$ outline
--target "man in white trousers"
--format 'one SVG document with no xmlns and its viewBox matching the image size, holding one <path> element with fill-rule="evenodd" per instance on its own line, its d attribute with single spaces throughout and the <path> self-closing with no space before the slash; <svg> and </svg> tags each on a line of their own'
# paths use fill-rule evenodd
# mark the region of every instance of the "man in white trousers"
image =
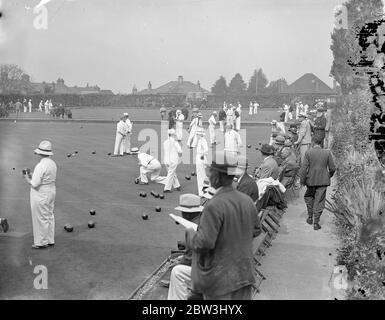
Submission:
<svg viewBox="0 0 385 320">
<path fill-rule="evenodd" d="M 258 111 L 259 104 L 258 104 L 256 100 L 254 103 L 254 114 L 257 115 Z"/>
<path fill-rule="evenodd" d="M 238 101 L 238 105 L 236 109 L 235 110 L 235 128 L 238 132 L 241 128 L 241 117 L 242 109 L 241 111 L 242 106 Z"/>
<path fill-rule="evenodd" d="M 124 156 L 124 152 L 125 148 L 124 143 L 124 139 L 127 133 L 127 127 L 125 122 L 127 118 L 128 117 L 124 115 L 119 119 L 121 120 L 117 123 L 116 136 L 114 150 L 114 155 L 113 153 L 112 157 Z"/>
<path fill-rule="evenodd" d="M 49 102 L 47 99 L 46 102 L 44 104 L 44 108 L 45 114 L 49 114 Z"/>
<path fill-rule="evenodd" d="M 191 121 L 189 128 L 189 136 L 187 142 L 187 146 L 190 148 L 195 148 L 196 146 L 197 141 L 196 136 L 196 132 L 199 128 L 203 128 L 203 125 L 202 114 L 200 111 L 195 118 Z"/>
<path fill-rule="evenodd" d="M 26 113 L 28 109 L 27 108 L 27 101 L 25 98 L 23 101 L 23 112 Z"/>
<path fill-rule="evenodd" d="M 29 113 L 33 112 L 32 111 L 32 101 L 33 100 L 29 99 L 28 104 Z"/>
<path fill-rule="evenodd" d="M 57 168 L 56 163 L 49 157 L 53 155 L 52 148 L 52 144 L 48 141 L 42 141 L 34 152 L 40 157 L 40 161 L 35 167 L 32 176 L 30 176 L 30 172 L 23 170 L 23 177 L 27 183 L 31 186 L 30 197 L 32 219 L 34 244 L 31 248 L 38 249 L 42 249 L 55 245 L 54 236 L 55 227 L 54 214 L 54 205 L 56 194 L 56 188 L 55 184 L 56 180 Z"/>
<path fill-rule="evenodd" d="M 225 151 L 232 154 L 232 156 L 236 156 L 240 154 L 242 143 L 240 134 L 236 131 L 234 130 L 232 126 L 228 124 L 227 126 L 226 124 L 226 132 L 224 136 L 225 145 L 224 150 Z"/>
<path fill-rule="evenodd" d="M 230 125 L 233 126 L 234 122 L 234 109 L 232 104 L 231 103 L 227 109 L 226 114 L 226 125 Z"/>
<path fill-rule="evenodd" d="M 211 145 L 215 145 L 216 143 L 216 134 L 215 129 L 217 122 L 216 120 L 217 114 L 216 110 L 215 112 L 214 110 L 208 121 L 209 122 L 209 126 L 210 142 Z"/>
<path fill-rule="evenodd" d="M 126 113 L 122 114 L 128 118 L 125 121 L 126 128 L 126 132 L 127 132 L 123 142 L 124 148 L 124 154 L 131 154 L 131 138 L 133 125 L 129 117 L 128 113 Z"/>
<path fill-rule="evenodd" d="M 176 136 L 176 140 L 179 142 L 181 142 L 183 138 L 183 122 L 185 119 L 184 115 L 182 114 L 181 110 L 177 110 L 176 112 L 176 116 L 175 121 L 176 122 L 175 126 Z"/>
<path fill-rule="evenodd" d="M 149 182 L 147 176 L 148 172 L 149 173 L 151 174 L 150 181 L 154 181 L 161 184 L 164 179 L 164 177 L 160 177 L 159 175 L 161 170 L 161 164 L 158 159 L 146 153 L 139 153 L 139 149 L 137 148 L 132 148 L 132 153 L 136 154 L 137 156 L 140 173 L 140 176 L 134 180 L 137 180 L 139 184 L 143 185 L 147 185 Z"/>
<path fill-rule="evenodd" d="M 252 101 L 250 101 L 249 106 L 249 115 L 253 115 L 253 109 L 254 105 Z"/>
<path fill-rule="evenodd" d="M 42 112 L 43 110 L 43 104 L 44 106 L 43 101 L 42 99 L 39 104 L 39 108 L 38 106 L 39 110 L 39 112 Z"/>
<path fill-rule="evenodd" d="M 205 132 L 203 129 L 199 129 L 196 134 L 197 134 L 197 138 L 196 161 L 196 170 L 197 180 L 198 194 L 201 198 L 202 197 L 204 192 L 203 191 L 204 182 L 205 180 L 209 180 L 206 175 L 206 171 L 207 157 L 208 151 L 209 151 L 207 142 L 204 136 L 205 136 Z"/>
<path fill-rule="evenodd" d="M 167 169 L 167 176 L 163 179 L 164 187 L 164 193 L 172 193 L 171 188 L 174 188 L 179 191 L 181 190 L 180 184 L 177 176 L 176 171 L 178 165 L 180 161 L 180 157 L 182 154 L 182 149 L 179 143 L 175 139 L 175 129 L 168 129 L 168 139 L 163 143 L 164 153 L 164 163 Z"/>
</svg>

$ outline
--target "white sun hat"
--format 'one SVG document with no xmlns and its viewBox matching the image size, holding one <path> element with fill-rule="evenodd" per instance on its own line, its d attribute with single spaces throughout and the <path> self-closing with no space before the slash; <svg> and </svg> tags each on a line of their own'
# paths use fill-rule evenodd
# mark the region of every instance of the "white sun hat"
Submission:
<svg viewBox="0 0 385 320">
<path fill-rule="evenodd" d="M 52 149 L 52 145 L 50 141 L 44 140 L 45 141 L 41 141 L 37 149 L 36 149 L 33 151 L 37 154 L 46 155 L 50 156 L 53 155 Z"/>
</svg>

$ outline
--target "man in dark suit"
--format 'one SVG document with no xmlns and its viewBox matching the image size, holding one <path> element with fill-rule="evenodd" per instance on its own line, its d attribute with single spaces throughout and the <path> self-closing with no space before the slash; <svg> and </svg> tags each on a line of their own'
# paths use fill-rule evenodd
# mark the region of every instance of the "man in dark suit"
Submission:
<svg viewBox="0 0 385 320">
<path fill-rule="evenodd" d="M 232 184 L 237 168 L 237 161 L 232 155 L 225 152 L 217 152 L 208 171 L 211 186 L 217 190 L 215 194 L 205 207 L 202 213 L 197 231 L 186 229 L 186 241 L 187 247 L 192 249 L 193 253 L 192 262 L 192 280 L 194 291 L 201 292 L 205 300 L 251 300 L 251 287 L 255 282 L 253 271 L 253 254 L 252 249 L 253 229 L 258 218 L 258 212 L 251 198 L 233 188 Z"/>
<path fill-rule="evenodd" d="M 238 179 L 237 190 L 250 196 L 254 202 L 259 199 L 259 194 L 258 187 L 254 179 L 247 173 L 248 163 L 247 158 L 243 156 L 239 156 L 238 159 L 238 168 L 239 172 L 236 175 Z"/>
<path fill-rule="evenodd" d="M 329 150 L 320 148 L 323 141 L 323 138 L 317 135 L 312 138 L 313 148 L 306 152 L 304 158 L 300 171 L 300 180 L 302 185 L 306 185 L 307 189 L 305 193 L 304 198 L 307 207 L 308 215 L 306 222 L 309 224 L 313 224 L 313 217 L 314 219 L 314 230 L 318 230 L 322 228 L 319 224 L 320 217 L 325 207 L 326 193 L 327 186 L 330 186 L 330 179 L 334 174 L 336 170 L 331 152 Z"/>
<path fill-rule="evenodd" d="M 271 146 L 267 144 L 263 144 L 261 148 L 260 149 L 261 154 L 264 159 L 262 163 L 259 168 L 256 169 L 254 176 L 258 179 L 270 178 L 271 177 L 276 180 L 279 176 L 279 169 L 278 165 L 276 161 L 273 157 L 274 153 L 274 148 Z"/>
</svg>

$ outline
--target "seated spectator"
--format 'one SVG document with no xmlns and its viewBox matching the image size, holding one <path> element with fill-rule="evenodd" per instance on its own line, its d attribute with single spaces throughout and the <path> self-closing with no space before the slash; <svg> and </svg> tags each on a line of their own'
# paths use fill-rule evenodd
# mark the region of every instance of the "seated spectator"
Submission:
<svg viewBox="0 0 385 320">
<path fill-rule="evenodd" d="M 274 145 L 273 145 L 275 149 L 274 158 L 279 166 L 282 162 L 283 160 L 281 156 L 281 152 L 284 147 L 285 141 L 286 140 L 284 136 L 280 135 L 279 135 L 275 138 L 274 143 Z"/>
<path fill-rule="evenodd" d="M 254 202 L 258 199 L 259 195 L 258 189 L 257 185 L 255 181 L 247 172 L 248 164 L 247 158 L 239 155 L 238 160 L 238 171 L 236 175 L 238 179 L 237 184 L 237 190 L 246 194 L 251 197 Z"/>
<path fill-rule="evenodd" d="M 255 170 L 254 177 L 257 179 L 263 179 L 272 177 L 274 179 L 278 179 L 279 173 L 278 165 L 276 161 L 273 156 L 274 154 L 274 148 L 271 146 L 267 144 L 263 144 L 260 150 L 261 153 L 263 158 L 264 158 L 262 164 Z"/>
<path fill-rule="evenodd" d="M 177 265 L 173 268 L 171 272 L 168 296 L 168 300 L 188 300 L 189 295 L 193 294 L 191 287 L 191 271 L 192 253 L 191 249 L 187 248 L 181 259 Z M 203 206 L 201 206 L 200 201 L 200 197 L 196 195 L 192 194 L 184 194 L 180 196 L 179 205 L 175 210 L 181 211 L 182 217 L 187 220 L 199 224 L 200 215 L 203 210 Z"/>
<path fill-rule="evenodd" d="M 297 160 L 291 149 L 287 147 L 286 147 L 281 151 L 281 156 L 283 160 L 279 168 L 280 173 L 279 174 L 279 181 L 286 187 L 291 178 L 295 175 L 296 171 L 298 171 L 299 166 L 298 165 Z"/>
</svg>

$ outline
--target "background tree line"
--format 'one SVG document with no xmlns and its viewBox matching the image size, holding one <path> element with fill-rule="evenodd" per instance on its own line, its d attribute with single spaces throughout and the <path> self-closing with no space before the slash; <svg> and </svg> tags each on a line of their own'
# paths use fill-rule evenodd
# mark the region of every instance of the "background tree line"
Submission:
<svg viewBox="0 0 385 320">
<path fill-rule="evenodd" d="M 260 69 L 255 69 L 247 85 L 240 73 L 236 73 L 228 85 L 224 76 L 220 76 L 220 78 L 216 81 L 211 89 L 211 92 L 216 95 L 222 96 L 227 95 L 234 95 L 239 96 L 246 95 L 269 94 L 279 94 L 280 81 L 283 86 L 288 86 L 287 82 L 284 78 L 269 82 L 261 67 Z"/>
</svg>

